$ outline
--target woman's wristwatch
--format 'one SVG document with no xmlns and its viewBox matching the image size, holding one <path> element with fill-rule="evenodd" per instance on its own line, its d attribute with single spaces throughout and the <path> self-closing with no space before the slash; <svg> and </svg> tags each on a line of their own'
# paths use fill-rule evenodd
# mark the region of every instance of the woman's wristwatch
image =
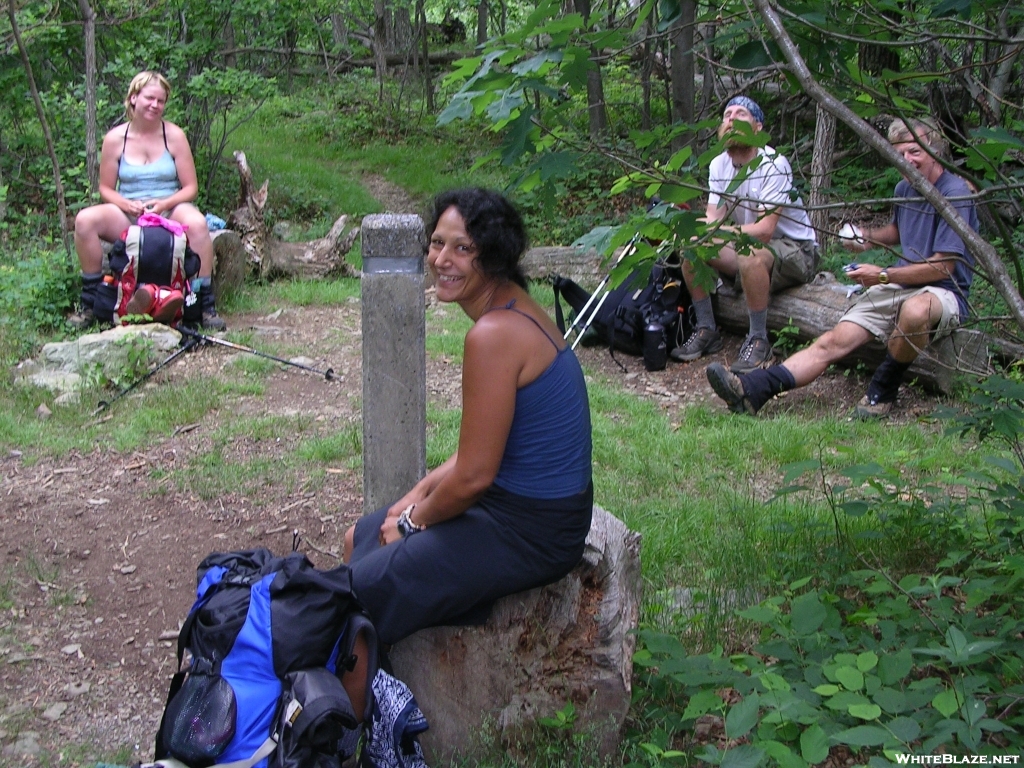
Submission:
<svg viewBox="0 0 1024 768">
<path fill-rule="evenodd" d="M 418 525 L 411 520 L 411 515 L 416 505 L 411 504 L 401 512 L 396 523 L 397 528 L 402 537 L 406 538 L 414 533 L 426 530 L 427 525 Z"/>
</svg>

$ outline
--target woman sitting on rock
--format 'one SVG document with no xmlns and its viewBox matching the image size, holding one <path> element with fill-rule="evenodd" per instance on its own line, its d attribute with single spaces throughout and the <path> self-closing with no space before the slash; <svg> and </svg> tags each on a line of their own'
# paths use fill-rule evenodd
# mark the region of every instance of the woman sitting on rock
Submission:
<svg viewBox="0 0 1024 768">
<path fill-rule="evenodd" d="M 445 192 L 435 199 L 428 257 L 439 301 L 457 303 L 474 322 L 465 338 L 462 383 L 462 415 L 458 450 L 396 502 L 360 519 L 345 535 L 345 560 L 350 563 L 355 591 L 372 618 L 382 643 L 393 643 L 422 628 L 439 625 L 477 623 L 485 619 L 492 602 L 503 596 L 554 582 L 567 574 L 581 560 L 592 512 L 591 431 L 587 391 L 581 366 L 548 315 L 529 295 L 519 261 L 528 244 L 523 222 L 515 208 L 502 195 L 479 188 Z"/>
<path fill-rule="evenodd" d="M 171 91 L 169 82 L 159 72 L 143 71 L 132 79 L 125 100 L 125 122 L 111 129 L 104 138 L 101 151 L 99 190 L 102 203 L 80 210 L 75 221 L 75 245 L 82 273 L 81 311 L 68 319 L 73 326 L 83 329 L 97 322 L 93 310 L 96 291 L 102 280 L 102 241 L 115 242 L 143 213 L 153 213 L 186 226 L 189 245 L 201 258 L 199 276 L 192 280 L 192 289 L 198 293 L 202 309 L 202 325 L 209 330 L 223 330 L 226 323 L 217 315 L 211 281 L 214 251 L 205 216 L 192 204 L 199 190 L 192 150 L 182 129 L 162 118 Z"/>
</svg>

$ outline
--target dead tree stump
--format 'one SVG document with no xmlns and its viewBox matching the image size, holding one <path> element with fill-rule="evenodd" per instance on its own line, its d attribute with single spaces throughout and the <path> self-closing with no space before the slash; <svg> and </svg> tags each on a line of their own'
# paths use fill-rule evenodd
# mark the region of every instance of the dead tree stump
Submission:
<svg viewBox="0 0 1024 768">
<path fill-rule="evenodd" d="M 309 242 L 295 243 L 280 241 L 269 229 L 264 217 L 264 210 L 267 202 L 269 181 L 265 181 L 259 189 L 255 188 L 251 172 L 244 153 L 237 150 L 234 154 L 240 175 L 240 191 L 238 207 L 228 218 L 228 227 L 238 233 L 251 270 L 261 279 L 268 280 L 283 277 L 310 279 L 343 276 L 357 276 L 357 271 L 345 259 L 359 233 L 359 226 L 348 228 L 348 217 L 344 215 L 337 219 L 328 234 L 323 238 Z"/>
</svg>

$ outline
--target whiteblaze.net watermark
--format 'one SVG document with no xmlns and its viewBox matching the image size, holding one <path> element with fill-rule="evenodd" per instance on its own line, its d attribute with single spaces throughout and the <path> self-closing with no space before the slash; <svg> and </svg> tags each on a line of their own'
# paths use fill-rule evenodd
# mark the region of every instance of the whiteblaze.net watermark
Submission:
<svg viewBox="0 0 1024 768">
<path fill-rule="evenodd" d="M 895 753 L 897 765 L 1019 765 L 1021 760 L 1021 755 L 953 755 L 949 754 L 929 755 L 918 755 L 906 753 Z"/>
</svg>

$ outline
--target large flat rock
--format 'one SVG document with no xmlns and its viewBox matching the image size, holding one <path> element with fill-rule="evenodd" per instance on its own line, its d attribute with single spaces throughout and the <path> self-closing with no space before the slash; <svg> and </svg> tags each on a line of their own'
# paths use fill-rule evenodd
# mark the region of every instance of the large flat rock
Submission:
<svg viewBox="0 0 1024 768">
<path fill-rule="evenodd" d="M 603 755 L 611 754 L 617 746 L 631 697 L 632 661 L 641 595 L 640 536 L 604 510 L 596 506 L 583 562 L 560 582 L 499 600 L 486 625 L 471 627 L 439 627 L 421 631 L 395 645 L 390 654 L 396 675 L 410 686 L 431 727 L 420 739 L 429 764 L 471 754 L 478 748 L 499 739 L 508 744 L 533 727 L 538 717 L 549 717 L 571 701 L 576 711 L 576 729 L 589 733 Z"/>
</svg>

